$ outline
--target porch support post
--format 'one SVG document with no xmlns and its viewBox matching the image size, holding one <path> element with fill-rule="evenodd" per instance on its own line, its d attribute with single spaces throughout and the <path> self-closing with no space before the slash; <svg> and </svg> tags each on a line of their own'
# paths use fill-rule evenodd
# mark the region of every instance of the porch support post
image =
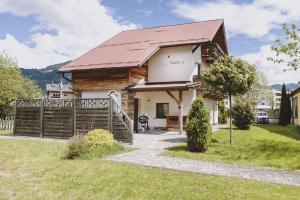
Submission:
<svg viewBox="0 0 300 200">
<path fill-rule="evenodd" d="M 181 135 L 183 132 L 183 92 L 182 90 L 178 90 L 178 91 L 179 92 L 178 99 L 169 91 L 167 91 L 167 93 L 177 104 L 179 112 L 178 121 L 179 127 L 179 131 Z"/>
<path fill-rule="evenodd" d="M 179 90 L 179 98 L 178 102 L 179 116 L 179 131 L 181 135 L 183 132 L 183 97 L 182 92 L 183 94 L 182 90 Z"/>
</svg>

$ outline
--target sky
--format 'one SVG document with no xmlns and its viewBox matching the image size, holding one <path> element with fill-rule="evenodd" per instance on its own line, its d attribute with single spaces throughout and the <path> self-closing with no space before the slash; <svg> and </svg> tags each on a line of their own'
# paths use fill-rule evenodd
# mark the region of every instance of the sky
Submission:
<svg viewBox="0 0 300 200">
<path fill-rule="evenodd" d="M 0 50 L 4 50 L 18 61 L 19 66 L 25 68 L 39 68 L 73 59 L 77 57 L 123 30 L 172 24 L 186 23 L 188 22 L 223 18 L 225 23 L 225 28 L 230 55 L 240 57 L 255 65 L 258 71 L 262 72 L 270 84 L 296 82 L 300 81 L 300 70 L 283 72 L 286 66 L 268 62 L 267 58 L 275 54 L 269 49 L 276 39 L 283 36 L 280 25 L 285 22 L 300 24 L 300 0 L 294 0 L 204 0 L 27 0 L 0 0 Z"/>
</svg>

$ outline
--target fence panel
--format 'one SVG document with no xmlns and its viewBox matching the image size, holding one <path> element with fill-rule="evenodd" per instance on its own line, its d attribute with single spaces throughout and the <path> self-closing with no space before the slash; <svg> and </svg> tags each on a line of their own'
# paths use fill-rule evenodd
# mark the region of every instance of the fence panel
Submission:
<svg viewBox="0 0 300 200">
<path fill-rule="evenodd" d="M 15 123 L 15 127 L 14 134 L 17 135 L 36 136 L 40 136 L 41 126 L 41 101 L 40 99 L 37 99 L 33 100 L 16 100 L 16 104 Z"/>
<path fill-rule="evenodd" d="M 109 130 L 109 100 L 108 98 L 105 98 L 101 99 L 76 99 L 76 104 L 75 109 L 76 117 L 75 122 L 76 120 L 76 133 L 79 134 L 84 134 L 90 130 L 98 128 L 106 129 Z"/>
<path fill-rule="evenodd" d="M 114 135 L 115 139 L 125 142 L 132 142 L 132 131 L 130 132 L 126 122 L 124 112 L 122 116 L 114 110 L 111 102 L 112 100 L 108 98 L 102 98 L 100 99 L 46 99 L 24 100 L 16 100 L 15 124 L 14 133 L 16 135 L 21 135 L 43 137 L 51 137 L 68 138 L 76 134 L 84 134 L 91 130 L 100 128 L 110 130 Z"/>
</svg>

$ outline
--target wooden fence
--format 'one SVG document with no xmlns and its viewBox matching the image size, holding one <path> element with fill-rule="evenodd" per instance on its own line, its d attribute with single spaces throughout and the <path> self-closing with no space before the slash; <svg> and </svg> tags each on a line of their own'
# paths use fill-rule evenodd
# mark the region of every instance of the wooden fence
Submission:
<svg viewBox="0 0 300 200">
<path fill-rule="evenodd" d="M 0 118 L 0 130 L 13 130 L 14 124 L 14 117 L 12 116 L 8 116 L 10 117 Z"/>
<path fill-rule="evenodd" d="M 133 133 L 130 122 L 128 126 L 128 121 L 133 121 L 125 117 L 119 117 L 119 109 L 116 108 L 113 98 L 103 98 L 99 99 L 45 99 L 23 100 L 16 100 L 15 117 L 15 122 L 14 134 L 17 135 L 36 136 L 41 137 L 49 137 L 68 138 L 76 134 L 84 134 L 91 130 L 100 128 L 110 130 L 113 134 L 115 139 L 120 141 L 132 143 L 132 133 Z M 117 122 L 113 117 L 117 115 Z M 121 128 L 118 129 L 114 128 L 117 126 Z"/>
</svg>

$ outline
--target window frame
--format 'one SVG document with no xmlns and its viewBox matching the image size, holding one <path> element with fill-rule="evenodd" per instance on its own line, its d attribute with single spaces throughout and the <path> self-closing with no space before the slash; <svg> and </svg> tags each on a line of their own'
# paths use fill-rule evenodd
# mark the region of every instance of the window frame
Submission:
<svg viewBox="0 0 300 200">
<path fill-rule="evenodd" d="M 170 108 L 169 107 L 169 103 L 156 103 L 156 118 L 159 119 L 165 119 L 169 113 Z M 159 115 L 158 109 L 160 105 L 164 106 L 162 105 L 167 105 L 167 113 L 163 113 L 163 116 Z"/>
</svg>

